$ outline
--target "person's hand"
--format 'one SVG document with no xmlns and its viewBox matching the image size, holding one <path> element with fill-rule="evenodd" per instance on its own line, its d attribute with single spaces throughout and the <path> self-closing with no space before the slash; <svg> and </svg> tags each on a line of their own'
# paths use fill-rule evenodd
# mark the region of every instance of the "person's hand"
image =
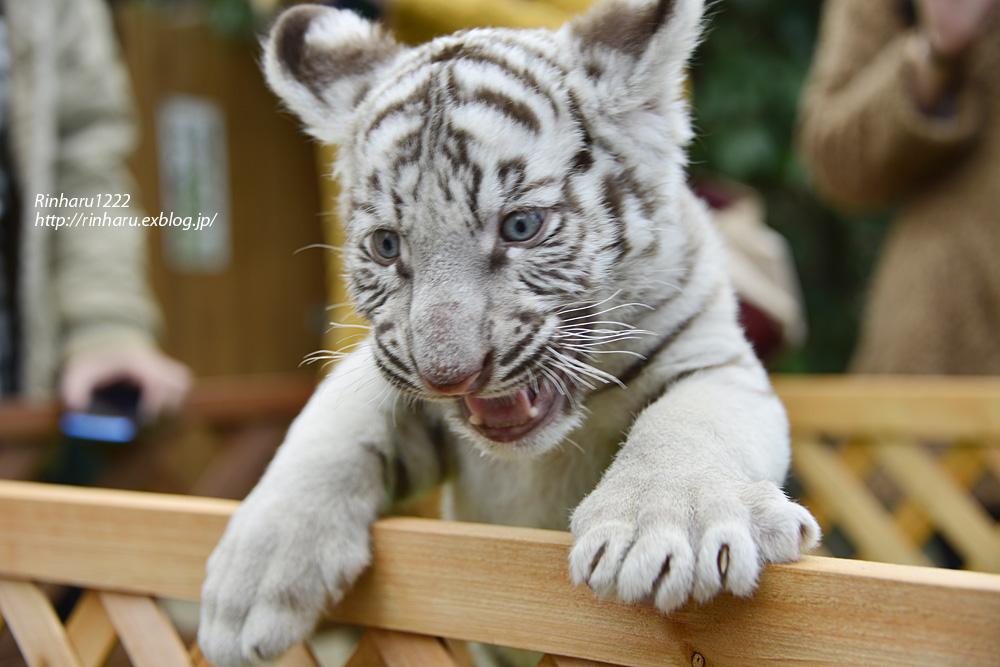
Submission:
<svg viewBox="0 0 1000 667">
<path fill-rule="evenodd" d="M 1000 0 L 917 0 L 918 12 L 921 27 L 936 57 L 944 61 L 958 60 L 981 37 L 992 20 L 997 16 Z"/>
<path fill-rule="evenodd" d="M 917 105 L 924 113 L 943 119 L 951 118 L 955 113 L 956 92 L 961 84 L 964 55 L 983 35 L 992 21 L 1000 14 L 1000 0 L 916 0 L 920 29 L 912 35 L 908 44 L 907 59 L 912 72 L 912 86 Z"/>
<path fill-rule="evenodd" d="M 93 391 L 122 380 L 134 383 L 141 392 L 139 411 L 143 419 L 153 419 L 167 413 L 179 410 L 192 384 L 192 375 L 188 368 L 155 349 L 142 346 L 132 346 L 121 349 L 108 349 L 78 354 L 69 358 L 64 365 L 60 380 L 60 397 L 67 408 L 78 411 L 87 410 Z"/>
</svg>

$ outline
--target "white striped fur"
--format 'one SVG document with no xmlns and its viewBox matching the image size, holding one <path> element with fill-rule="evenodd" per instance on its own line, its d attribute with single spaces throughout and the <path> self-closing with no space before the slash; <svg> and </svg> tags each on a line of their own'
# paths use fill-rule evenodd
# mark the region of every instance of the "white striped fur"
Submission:
<svg viewBox="0 0 1000 667">
<path fill-rule="evenodd" d="M 558 31 L 471 30 L 410 49 L 351 13 L 310 5 L 290 9 L 278 20 L 266 44 L 264 67 L 271 86 L 319 140 L 336 144 L 347 240 L 343 255 L 356 303 L 372 325 L 372 333 L 338 364 L 296 421 L 266 474 L 235 515 L 208 566 L 199 642 L 208 659 L 221 667 L 269 660 L 309 633 L 325 603 L 338 600 L 370 561 L 368 526 L 392 499 L 446 482 L 445 515 L 457 519 L 573 530 L 570 576 L 604 596 L 652 603 L 667 613 L 690 599 L 707 600 L 722 590 L 749 596 L 764 563 L 793 560 L 819 538 L 813 517 L 781 493 L 789 452 L 786 417 L 738 324 L 721 246 L 704 207 L 684 184 L 685 148 L 692 136 L 683 86 L 686 62 L 700 35 L 702 0 L 610 0 Z"/>
</svg>

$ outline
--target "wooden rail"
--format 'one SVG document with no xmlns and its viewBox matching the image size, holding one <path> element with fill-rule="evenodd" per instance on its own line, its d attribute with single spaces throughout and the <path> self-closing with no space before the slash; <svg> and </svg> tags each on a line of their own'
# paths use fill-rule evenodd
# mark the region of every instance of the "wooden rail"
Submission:
<svg viewBox="0 0 1000 667">
<path fill-rule="evenodd" d="M 875 376 L 869 377 L 838 375 L 822 376 L 772 375 L 775 388 L 785 404 L 794 427 L 807 430 L 921 432 L 929 436 L 1000 436 L 1000 378 Z M 199 380 L 185 408 L 185 415 L 192 418 L 236 422 L 247 418 L 294 415 L 304 404 L 316 384 L 309 375 L 292 374 L 211 378 Z M 0 401 L 0 439 L 42 437 L 55 432 L 58 415 L 57 405 L 47 401 L 9 401 Z"/>
<path fill-rule="evenodd" d="M 199 379 L 182 412 L 186 419 L 207 420 L 217 424 L 238 423 L 251 419 L 274 417 L 293 417 L 305 404 L 315 387 L 315 379 L 309 374 L 283 374 L 240 377 L 226 377 Z M 27 439 L 45 437 L 56 432 L 60 408 L 52 401 L 0 400 L 0 441 L 8 439 Z"/>
<path fill-rule="evenodd" d="M 806 558 L 799 564 L 768 567 L 756 596 L 747 600 L 724 596 L 705 606 L 690 605 L 667 618 L 649 608 L 601 601 L 566 580 L 567 533 L 394 518 L 374 525 L 375 565 L 331 618 L 371 628 L 349 665 L 454 665 L 449 646 L 435 637 L 500 644 L 546 652 L 545 667 L 594 667 L 606 663 L 629 665 L 1000 665 L 1000 575 L 824 558 Z M 942 537 L 968 568 L 1000 573 L 1000 528 L 976 495 L 984 480 L 1000 481 L 1000 378 L 776 377 L 773 382 L 788 409 L 793 431 L 794 464 L 804 499 L 828 534 L 836 528 L 864 559 L 923 566 L 935 562 L 926 545 Z M 29 665 L 101 665 L 119 640 L 135 665 L 206 667 L 196 646 L 188 650 L 151 598 L 198 598 L 206 559 L 237 504 L 227 500 L 0 482 L 0 632 L 7 624 Z M 307 400 L 314 385 L 309 376 L 207 379 L 194 391 L 184 419 L 208 423 L 224 443 L 194 489 L 236 498 L 279 441 L 283 427 Z M 50 405 L 0 403 L 0 443 L 50 436 L 55 430 L 56 410 Z M 77 585 L 89 590 L 63 627 L 40 589 L 33 582 Z M 284 667 L 317 665 L 307 648 L 298 647 L 281 662 Z"/>
<path fill-rule="evenodd" d="M 1000 437 L 1000 377 L 935 376 L 775 375 L 771 377 L 775 389 L 785 405 L 794 430 L 840 433 L 896 433 L 917 434 L 928 437 L 963 438 Z"/>
<path fill-rule="evenodd" d="M 828 535 L 835 530 L 852 546 L 855 558 L 916 565 L 946 564 L 1000 574 L 1000 530 L 995 517 L 1000 508 L 1000 496 L 988 489 L 1000 487 L 1000 377 L 837 376 L 775 376 L 773 384 L 787 407 L 793 434 L 793 467 L 803 489 L 803 499 Z"/>
<path fill-rule="evenodd" d="M 347 600 L 331 612 L 336 620 L 390 630 L 488 642 L 615 664 L 643 666 L 707 664 L 712 666 L 860 664 L 869 665 L 995 665 L 1000 654 L 1000 576 L 808 557 L 802 563 L 768 567 L 759 590 L 751 600 L 724 596 L 706 605 L 690 605 L 667 618 L 650 608 L 596 600 L 590 592 L 569 583 L 566 565 L 570 538 L 563 532 L 397 518 L 378 522 L 373 529 L 376 562 Z M 203 577 L 204 563 L 236 505 L 233 501 L 51 486 L 20 482 L 0 482 L 0 579 L 57 582 L 121 594 L 197 599 Z"/>
</svg>

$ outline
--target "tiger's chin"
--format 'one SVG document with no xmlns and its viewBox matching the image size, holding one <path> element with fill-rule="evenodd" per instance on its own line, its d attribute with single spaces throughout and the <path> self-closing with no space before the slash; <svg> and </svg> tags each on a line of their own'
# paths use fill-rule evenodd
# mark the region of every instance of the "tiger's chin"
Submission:
<svg viewBox="0 0 1000 667">
<path fill-rule="evenodd" d="M 570 407 L 571 402 L 565 393 L 547 378 L 536 387 L 526 387 L 507 395 L 485 398 L 469 396 L 457 401 L 457 425 L 481 451 L 502 458 L 540 455 L 560 445 L 581 420 Z"/>
</svg>

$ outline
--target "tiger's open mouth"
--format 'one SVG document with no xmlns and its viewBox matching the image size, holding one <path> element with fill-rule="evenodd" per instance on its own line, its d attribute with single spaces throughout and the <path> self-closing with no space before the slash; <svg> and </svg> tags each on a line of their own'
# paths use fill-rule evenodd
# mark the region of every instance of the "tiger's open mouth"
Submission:
<svg viewBox="0 0 1000 667">
<path fill-rule="evenodd" d="M 467 395 L 461 402 L 462 411 L 468 422 L 481 434 L 489 439 L 500 442 L 512 442 L 523 438 L 551 422 L 563 408 L 566 402 L 566 396 L 559 391 L 551 380 L 546 378 L 539 382 L 537 388 L 527 387 L 508 395 L 490 398 L 481 398 Z"/>
</svg>

